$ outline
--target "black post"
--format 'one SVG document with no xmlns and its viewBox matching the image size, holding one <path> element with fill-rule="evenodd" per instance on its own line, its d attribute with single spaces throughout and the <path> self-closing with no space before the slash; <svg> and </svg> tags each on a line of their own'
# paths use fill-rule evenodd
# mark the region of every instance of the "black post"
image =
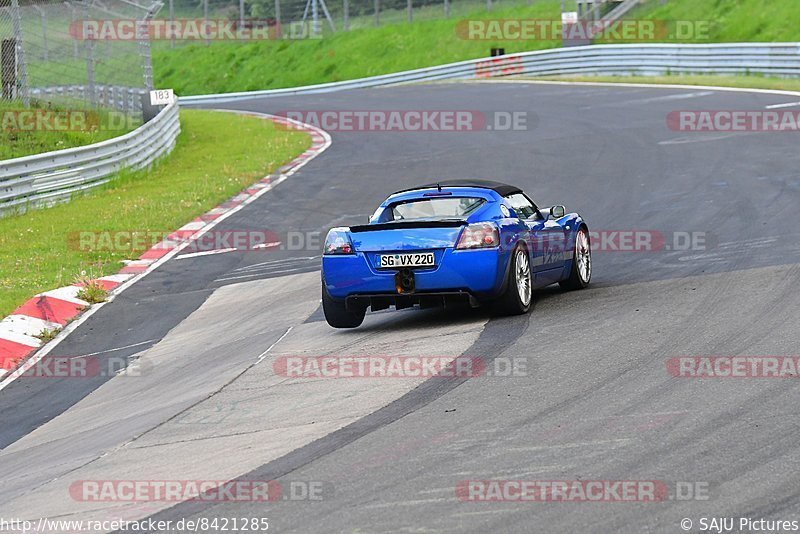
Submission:
<svg viewBox="0 0 800 534">
<path fill-rule="evenodd" d="M 158 114 L 165 106 L 161 105 L 157 106 L 153 106 L 150 101 L 150 95 L 147 91 L 141 95 L 142 114 L 143 116 L 143 122 L 146 123 L 155 118 Z"/>
<path fill-rule="evenodd" d="M 17 83 L 16 76 L 17 69 L 16 62 L 16 41 L 13 39 L 4 39 L 0 48 L 0 60 L 1 70 L 0 78 L 2 81 L 2 98 L 8 100 L 14 98 Z"/>
</svg>

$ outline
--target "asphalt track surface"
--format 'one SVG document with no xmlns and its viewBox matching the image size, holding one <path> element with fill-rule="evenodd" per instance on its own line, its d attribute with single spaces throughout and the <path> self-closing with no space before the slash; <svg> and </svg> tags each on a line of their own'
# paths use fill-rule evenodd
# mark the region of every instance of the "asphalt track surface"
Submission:
<svg viewBox="0 0 800 534">
<path fill-rule="evenodd" d="M 362 328 L 345 332 L 328 328 L 319 311 L 318 249 L 241 252 L 170 260 L 86 321 L 57 348 L 56 354 L 139 359 L 138 376 L 18 380 L 1 392 L 0 517 L 38 519 L 269 517 L 270 531 L 285 532 L 579 532 L 681 532 L 680 520 L 722 516 L 791 520 L 800 518 L 798 385 L 793 379 L 688 379 L 669 376 L 666 360 L 683 355 L 797 355 L 800 324 L 799 156 L 795 133 L 683 134 L 666 128 L 666 114 L 679 109 L 758 109 L 792 100 L 787 96 L 692 89 L 607 87 L 502 83 L 407 86 L 302 97 L 261 98 L 227 107 L 252 111 L 441 109 L 528 112 L 528 130 L 461 132 L 332 132 L 333 146 L 287 181 L 222 223 L 218 229 L 323 232 L 331 226 L 362 222 L 389 192 L 432 180 L 465 177 L 498 179 L 524 187 L 541 206 L 559 203 L 585 216 L 593 230 L 657 230 L 671 245 L 674 232 L 703 232 L 705 249 L 594 253 L 594 281 L 588 290 L 566 293 L 556 288 L 539 291 L 531 315 L 496 319 L 479 310 L 412 310 L 369 314 Z M 449 379 L 289 380 L 276 376 L 270 363 L 282 355 L 372 354 L 476 356 L 486 359 L 525 358 L 527 370 L 519 375 Z M 285 488 L 303 481 L 324 484 L 321 501 L 145 503 L 84 502 L 71 499 L 68 486 L 80 480 L 225 480 L 236 478 L 279 481 Z M 670 488 L 670 498 L 658 503 L 562 502 L 462 502 L 454 491 L 460 480 L 660 480 Z M 680 500 L 675 493 L 679 483 L 708 486 L 707 500 Z"/>
</svg>

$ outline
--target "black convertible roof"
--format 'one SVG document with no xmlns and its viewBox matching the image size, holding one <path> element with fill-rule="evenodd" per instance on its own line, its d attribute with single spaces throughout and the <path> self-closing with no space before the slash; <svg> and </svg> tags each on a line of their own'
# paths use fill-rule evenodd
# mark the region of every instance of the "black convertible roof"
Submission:
<svg viewBox="0 0 800 534">
<path fill-rule="evenodd" d="M 523 192 L 518 187 L 494 181 L 461 179 L 456 179 L 452 180 L 444 180 L 439 182 L 417 186 L 412 188 L 396 191 L 395 194 L 423 189 L 436 188 L 439 186 L 444 187 L 473 187 L 489 189 L 496 191 L 500 195 L 505 196 Z"/>
</svg>

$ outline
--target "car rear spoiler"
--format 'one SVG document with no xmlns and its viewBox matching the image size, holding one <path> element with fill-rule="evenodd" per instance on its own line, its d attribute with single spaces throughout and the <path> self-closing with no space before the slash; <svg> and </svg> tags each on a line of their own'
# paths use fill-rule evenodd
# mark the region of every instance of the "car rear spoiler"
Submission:
<svg viewBox="0 0 800 534">
<path fill-rule="evenodd" d="M 449 220 L 419 221 L 398 221 L 383 223 L 379 223 L 363 225 L 358 225 L 349 227 L 351 233 L 365 232 L 396 229 L 417 228 L 453 228 L 467 225 L 466 220 L 447 219 Z"/>
</svg>

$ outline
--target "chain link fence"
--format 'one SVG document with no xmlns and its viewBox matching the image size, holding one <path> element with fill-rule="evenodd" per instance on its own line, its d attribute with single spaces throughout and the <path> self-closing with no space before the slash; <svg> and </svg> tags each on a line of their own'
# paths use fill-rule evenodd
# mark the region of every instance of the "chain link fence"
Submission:
<svg viewBox="0 0 800 534">
<path fill-rule="evenodd" d="M 561 0 L 164 0 L 165 8 L 158 14 L 159 18 L 170 21 L 184 21 L 191 20 L 219 22 L 224 20 L 233 22 L 234 27 L 258 23 L 274 26 L 278 37 L 289 38 L 321 37 L 338 32 L 361 28 L 436 19 L 461 17 L 481 11 L 488 11 L 515 6 L 549 3 L 558 8 Z M 566 0 L 566 9 L 576 9 L 579 3 L 583 11 L 604 4 L 614 6 L 623 0 Z M 183 40 L 179 39 L 171 41 L 171 46 L 179 45 Z"/>
<path fill-rule="evenodd" d="M 66 105 L 92 109 L 111 109 L 147 118 L 149 111 L 145 96 L 154 87 L 151 60 L 151 42 L 159 42 L 157 46 L 174 47 L 180 43 L 217 40 L 226 30 L 237 41 L 239 30 L 268 32 L 270 38 L 314 38 L 359 28 L 443 18 L 456 18 L 518 5 L 551 4 L 555 12 L 574 9 L 583 15 L 607 12 L 617 6 L 638 0 L 162 0 L 4 0 L 0 0 L 0 39 L 2 43 L 2 100 L 37 105 Z M 216 32 L 215 37 L 208 37 L 209 22 Z"/>
<path fill-rule="evenodd" d="M 123 112 L 133 117 L 142 118 L 142 108 L 150 104 L 143 99 L 153 87 L 150 47 L 145 21 L 155 16 L 163 4 L 147 0 L 142 3 L 126 0 L 59 1 L 55 0 L 0 0 L 0 38 L 2 42 L 2 99 L 7 102 L 18 102 L 25 106 L 46 107 L 69 107 L 83 109 L 105 109 Z M 124 39 L 109 39 L 96 33 L 101 21 L 132 21 L 133 34 Z"/>
<path fill-rule="evenodd" d="M 23 56 L 20 10 L 16 0 L 0 0 L 0 81 L 2 85 L 0 96 L 4 100 L 20 100 L 28 102 L 26 71 Z"/>
<path fill-rule="evenodd" d="M 201 24 L 210 21 L 216 30 L 222 24 L 229 23 L 234 32 L 239 28 L 251 29 L 254 25 L 268 26 L 273 29 L 270 38 L 310 38 L 321 37 L 338 32 L 361 28 L 436 19 L 458 18 L 478 13 L 488 14 L 504 8 L 537 4 L 549 4 L 555 12 L 575 12 L 581 20 L 596 20 L 605 16 L 624 4 L 639 4 L 656 1 L 663 4 L 666 0 L 164 0 L 165 8 L 157 15 L 160 19 L 178 22 L 178 34 L 185 35 L 187 21 Z M 171 47 L 195 40 L 180 37 L 167 40 Z"/>
</svg>

